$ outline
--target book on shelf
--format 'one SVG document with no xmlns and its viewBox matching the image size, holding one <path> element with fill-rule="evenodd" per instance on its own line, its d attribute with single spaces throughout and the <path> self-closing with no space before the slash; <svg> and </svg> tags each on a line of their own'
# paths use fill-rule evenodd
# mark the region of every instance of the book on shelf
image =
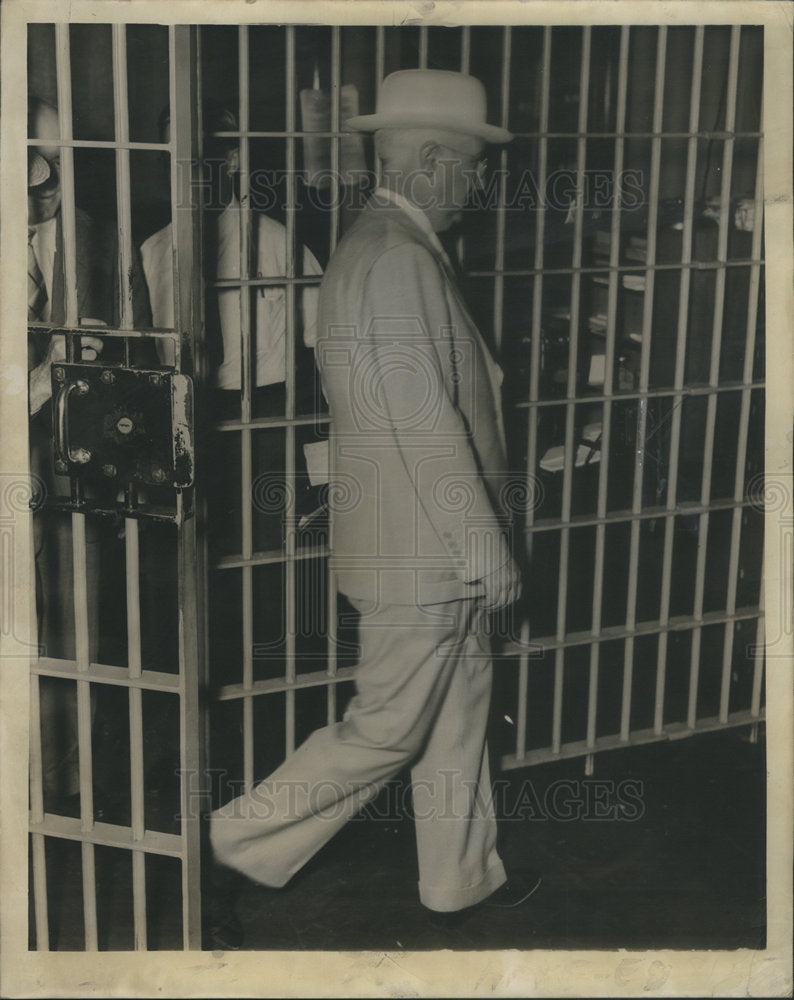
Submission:
<svg viewBox="0 0 794 1000">
<path fill-rule="evenodd" d="M 575 460 L 575 467 L 595 464 L 600 462 L 600 440 L 602 432 L 602 423 L 598 421 L 584 425 L 579 432 L 579 438 L 576 443 Z M 565 445 L 557 445 L 548 449 L 541 458 L 539 464 L 544 471 L 551 472 L 558 472 L 564 470 L 565 460 Z"/>
<path fill-rule="evenodd" d="M 646 282 L 645 275 L 624 274 L 622 280 L 623 288 L 629 291 L 644 292 L 646 287 Z"/>
</svg>

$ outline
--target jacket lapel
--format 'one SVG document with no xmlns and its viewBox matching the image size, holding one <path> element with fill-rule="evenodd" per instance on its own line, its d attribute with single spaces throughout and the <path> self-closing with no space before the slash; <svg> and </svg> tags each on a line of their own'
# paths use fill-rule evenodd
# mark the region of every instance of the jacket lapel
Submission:
<svg viewBox="0 0 794 1000">
<path fill-rule="evenodd" d="M 494 410 L 500 442 L 504 453 L 506 449 L 506 440 L 501 405 L 501 387 L 503 380 L 503 371 L 491 354 L 464 299 L 455 274 L 449 264 L 419 226 L 395 203 L 372 196 L 365 207 L 373 212 L 388 212 L 395 222 L 404 228 L 414 240 L 420 243 L 430 252 L 439 265 L 446 279 L 445 285 L 447 293 L 454 301 L 455 305 L 462 314 L 483 358 L 492 393 Z"/>
<path fill-rule="evenodd" d="M 423 231 L 398 205 L 372 197 L 366 206 L 374 211 L 389 212 L 394 220 L 408 232 L 414 240 L 421 243 L 433 256 L 441 268 L 447 280 L 447 288 L 452 294 L 458 307 L 463 314 L 472 330 L 480 348 L 490 365 L 498 367 L 491 354 L 464 299 L 458 283 L 457 277 L 449 264 Z"/>
</svg>

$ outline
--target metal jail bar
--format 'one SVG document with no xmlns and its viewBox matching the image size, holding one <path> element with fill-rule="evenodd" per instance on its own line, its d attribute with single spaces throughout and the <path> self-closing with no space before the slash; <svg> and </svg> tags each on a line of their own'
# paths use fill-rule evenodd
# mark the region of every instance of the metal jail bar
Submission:
<svg viewBox="0 0 794 1000">
<path fill-rule="evenodd" d="M 151 515 L 177 523 L 179 562 L 177 573 L 181 613 L 178 629 L 179 662 L 177 675 L 144 668 L 142 657 L 139 518 L 145 511 L 124 517 L 127 649 L 126 667 L 93 662 L 89 603 L 86 533 L 93 516 L 80 479 L 72 476 L 70 497 L 75 637 L 75 660 L 41 657 L 31 664 L 31 811 L 32 875 L 37 949 L 48 950 L 50 929 L 45 844 L 48 838 L 74 842 L 80 845 L 84 949 L 97 950 L 100 944 L 97 898 L 109 888 L 99 880 L 94 856 L 96 846 L 127 850 L 131 859 L 131 911 L 134 947 L 139 951 L 148 948 L 146 858 L 156 854 L 181 861 L 183 943 L 187 949 L 200 946 L 198 804 L 190 801 L 186 786 L 188 776 L 199 773 L 198 670 L 195 539 L 182 494 L 177 492 L 172 513 Z M 114 83 L 112 97 L 114 141 L 74 140 L 72 130 L 72 54 L 69 24 L 54 25 L 59 136 L 66 343 L 68 362 L 79 361 L 79 328 L 74 148 L 114 150 L 119 328 L 91 327 L 91 335 L 121 345 L 124 368 L 132 365 L 131 347 L 145 338 L 175 344 L 192 355 L 197 290 L 193 286 L 195 240 L 191 213 L 179 212 L 178 160 L 191 163 L 190 106 L 196 102 L 190 83 L 190 65 L 195 62 L 189 28 L 168 28 L 169 86 L 172 129 L 167 149 L 171 155 L 171 218 L 181 256 L 173 255 L 176 328 L 169 330 L 135 331 L 132 304 L 132 190 L 129 153 L 134 149 L 163 150 L 163 143 L 131 143 L 129 132 L 130 111 L 127 81 L 127 32 L 124 25 L 111 26 L 110 47 Z M 179 760 L 173 763 L 182 773 L 180 834 L 162 833 L 146 828 L 143 711 L 143 691 L 167 692 L 180 698 Z M 67 678 L 76 686 L 80 819 L 45 811 L 42 790 L 42 745 L 39 677 Z M 98 819 L 94 812 L 94 763 L 92 743 L 93 694 L 101 684 L 127 691 L 130 761 L 130 818 L 128 827 Z M 126 511 L 137 507 L 136 489 L 128 483 L 124 490 Z M 175 366 L 181 368 L 181 350 L 175 351 Z"/>
<path fill-rule="evenodd" d="M 576 192 L 571 286 L 567 386 L 567 394 L 569 401 L 566 405 L 564 459 L 561 518 L 562 524 L 560 540 L 559 573 L 557 595 L 557 640 L 563 640 L 566 631 L 571 511 L 575 444 L 574 440 L 576 383 L 578 365 L 581 276 L 577 269 L 581 263 L 583 238 L 584 202 L 582 189 L 586 164 L 587 142 L 586 134 L 589 97 L 592 28 L 583 28 L 580 74 L 577 152 L 576 170 L 577 186 Z M 552 751 L 558 753 L 561 745 L 563 694 L 565 657 L 563 648 L 558 646 L 555 656 L 552 732 Z"/>
<path fill-rule="evenodd" d="M 677 391 L 682 390 L 684 383 L 690 281 L 694 216 L 694 204 L 697 158 L 697 137 L 693 134 L 688 140 L 681 261 L 682 266 L 677 328 L 674 385 Z M 681 438 L 681 405 L 673 408 L 671 431 L 670 462 L 666 502 L 668 512 L 665 521 L 662 586 L 660 620 L 666 623 L 669 619 L 672 593 L 672 571 L 676 504 L 677 500 L 679 454 Z M 690 131 L 696 133 L 699 119 L 703 66 L 704 28 L 698 26 L 695 30 L 689 122 Z M 654 728 L 657 733 L 663 732 L 663 710 L 667 648 L 667 632 L 659 636 L 657 663 L 657 688 L 655 704 Z"/>
<path fill-rule="evenodd" d="M 717 261 L 726 261 L 728 248 L 728 230 L 734 139 L 730 136 L 724 140 L 721 179 L 719 228 Z M 708 385 L 718 385 L 722 341 L 726 272 L 720 268 L 716 272 L 714 318 L 711 336 L 711 354 Z M 714 441 L 718 398 L 712 393 L 707 399 L 706 436 L 700 501 L 706 506 L 710 500 L 714 452 Z M 726 104 L 726 131 L 731 132 L 735 123 L 739 62 L 740 28 L 734 25 L 731 30 L 730 51 Z M 703 614 L 706 556 L 710 514 L 706 509 L 700 516 L 700 542 L 696 572 L 695 618 Z M 691 657 L 688 723 L 694 729 L 697 715 L 698 683 L 700 667 L 701 630 L 697 627 L 693 634 Z"/>
<path fill-rule="evenodd" d="M 587 746 L 591 748 L 595 746 L 600 640 L 602 625 L 606 523 L 601 521 L 596 527 L 595 574 L 592 613 L 592 628 L 594 640 L 590 650 L 588 701 Z M 604 391 L 608 398 L 613 391 L 618 296 L 618 275 L 614 269 L 619 264 L 622 190 L 619 182 L 616 186 L 610 224 L 610 243 L 606 338 L 604 367 L 605 371 Z M 599 518 L 606 518 L 608 497 L 608 471 L 611 442 L 612 414 L 612 399 L 605 398 L 602 405 L 602 443 L 598 487 L 597 514 Z M 616 130 L 620 133 L 625 128 L 628 82 L 629 30 L 625 25 L 621 30 L 618 60 Z M 625 141 L 620 135 L 614 142 L 614 175 L 619 179 L 623 172 Z M 593 757 L 590 753 L 585 761 L 588 774 L 593 770 Z"/>
<path fill-rule="evenodd" d="M 121 295 L 120 326 L 125 329 L 133 329 L 131 274 L 132 268 L 132 234 L 130 156 L 128 149 L 116 149 L 116 183 Z M 128 669 L 131 678 L 139 678 L 142 672 L 140 595 L 140 559 L 138 521 L 128 516 L 125 520 L 126 592 L 128 648 Z M 131 785 L 131 824 L 133 842 L 141 842 L 145 832 L 144 807 L 144 752 L 142 692 L 140 688 L 129 689 L 129 722 Z M 114 115 L 116 142 L 129 142 L 129 111 L 126 26 L 113 25 Z M 145 855 L 140 850 L 132 853 L 134 942 L 136 950 L 147 950 Z M 125 341 L 126 360 L 129 364 L 129 341 Z M 134 496 L 134 487 L 129 487 L 130 496 Z"/>
<path fill-rule="evenodd" d="M 534 480 L 538 459 L 538 408 L 534 405 L 540 398 L 540 375 L 544 245 L 546 200 L 542 199 L 538 210 L 535 247 L 530 342 L 530 370 L 527 461 L 527 494 L 529 498 L 525 516 L 528 558 L 532 558 L 533 525 L 535 517 L 535 485 Z M 523 625 L 519 670 L 519 699 L 516 740 L 516 759 L 523 759 L 526 745 L 528 683 L 529 673 L 529 622 Z M 550 98 L 551 60 L 551 28 L 547 27 L 543 31 L 539 128 L 544 132 L 548 131 Z M 548 141 L 544 134 L 538 141 L 538 184 L 541 191 L 546 189 L 548 154 Z"/>
<path fill-rule="evenodd" d="M 639 383 L 639 392 L 643 394 L 638 403 L 634 476 L 632 502 L 632 513 L 636 515 L 641 511 L 643 504 L 644 454 L 647 429 L 648 401 L 646 394 L 649 387 L 650 365 L 650 346 L 652 325 L 656 254 L 661 163 L 661 137 L 657 134 L 652 141 L 649 193 L 649 215 L 647 229 L 647 256 L 644 285 Z M 636 622 L 640 544 L 640 521 L 635 519 L 631 523 L 628 590 L 626 621 L 627 628 L 633 628 Z M 662 125 L 666 60 L 667 27 L 660 27 L 658 31 L 654 88 L 653 132 L 660 133 Z M 625 642 L 623 697 L 621 716 L 621 737 L 626 740 L 630 727 L 631 697 L 634 673 L 634 636 L 629 636 Z"/>
</svg>

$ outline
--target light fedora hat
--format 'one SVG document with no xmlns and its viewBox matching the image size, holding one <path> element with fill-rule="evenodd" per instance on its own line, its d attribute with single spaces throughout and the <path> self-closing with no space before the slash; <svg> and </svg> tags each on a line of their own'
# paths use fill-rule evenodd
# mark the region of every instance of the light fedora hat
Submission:
<svg viewBox="0 0 794 1000">
<path fill-rule="evenodd" d="M 486 123 L 487 100 L 485 88 L 479 80 L 469 75 L 453 71 L 416 69 L 393 72 L 382 81 L 375 114 L 357 116 L 347 119 L 344 124 L 346 128 L 361 131 L 373 132 L 383 128 L 416 128 L 433 127 L 477 137 L 489 143 L 507 143 L 514 137 L 508 130 Z"/>
</svg>

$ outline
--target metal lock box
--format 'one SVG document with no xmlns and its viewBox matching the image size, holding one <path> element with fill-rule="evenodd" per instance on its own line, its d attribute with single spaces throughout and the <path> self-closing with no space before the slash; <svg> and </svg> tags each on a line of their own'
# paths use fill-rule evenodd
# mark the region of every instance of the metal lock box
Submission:
<svg viewBox="0 0 794 1000">
<path fill-rule="evenodd" d="M 52 367 L 52 409 L 54 454 L 56 472 L 93 481 L 114 481 L 153 486 L 190 487 L 194 480 L 193 389 L 191 378 L 168 369 L 135 369 L 91 363 L 59 363 Z"/>
</svg>

